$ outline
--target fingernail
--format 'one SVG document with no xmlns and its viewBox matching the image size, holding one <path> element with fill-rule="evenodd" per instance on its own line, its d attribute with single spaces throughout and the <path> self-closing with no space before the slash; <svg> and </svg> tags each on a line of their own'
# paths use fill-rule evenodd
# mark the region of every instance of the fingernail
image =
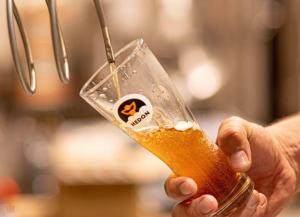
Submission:
<svg viewBox="0 0 300 217">
<path fill-rule="evenodd" d="M 266 198 L 263 194 L 259 193 L 259 206 L 264 206 L 267 202 Z"/>
<path fill-rule="evenodd" d="M 243 151 L 239 151 L 231 155 L 230 159 L 233 167 L 239 169 L 248 167 L 249 163 L 250 163 L 248 158 L 245 152 Z"/>
<path fill-rule="evenodd" d="M 206 215 L 212 212 L 213 211 L 213 207 L 211 205 L 213 201 L 210 197 L 203 197 L 199 202 L 197 209 L 199 214 L 202 215 Z"/>
<path fill-rule="evenodd" d="M 191 180 L 188 180 L 184 181 L 181 185 L 180 183 L 179 189 L 182 194 L 186 196 L 191 194 L 193 193 L 193 189 L 192 188 L 193 182 Z"/>
<path fill-rule="evenodd" d="M 253 192 L 253 193 L 248 203 L 248 206 L 252 208 L 257 206 L 259 201 L 259 196 L 257 192 Z"/>
</svg>

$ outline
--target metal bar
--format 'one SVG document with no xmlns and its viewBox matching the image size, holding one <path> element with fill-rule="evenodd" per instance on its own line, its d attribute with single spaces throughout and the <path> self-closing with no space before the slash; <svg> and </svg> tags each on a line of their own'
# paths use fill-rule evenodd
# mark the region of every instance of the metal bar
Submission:
<svg viewBox="0 0 300 217">
<path fill-rule="evenodd" d="M 24 90 L 25 90 L 27 94 L 32 95 L 35 93 L 36 89 L 36 74 L 35 72 L 33 59 L 28 38 L 24 28 L 17 8 L 14 1 L 12 0 L 7 0 L 7 20 L 9 36 L 10 43 L 14 64 L 18 74 L 18 76 Z M 20 57 L 18 49 L 16 36 L 14 22 L 14 16 L 16 21 L 21 35 L 22 41 L 25 51 L 26 58 L 28 70 L 29 70 L 29 83 L 27 80 L 22 66 Z"/>
<path fill-rule="evenodd" d="M 106 54 L 108 62 L 111 63 L 115 63 L 115 58 L 113 49 L 111 43 L 109 32 L 105 21 L 103 9 L 101 0 L 94 0 L 95 8 L 96 6 L 97 13 L 101 28 L 103 36 L 105 47 Z"/>
<path fill-rule="evenodd" d="M 46 3 L 49 11 L 50 19 L 51 30 L 52 42 L 53 46 L 56 65 L 59 76 L 61 81 L 66 84 L 69 82 L 70 78 L 69 71 L 69 67 L 65 45 L 61 29 L 59 25 L 57 12 L 56 1 L 57 0 L 46 0 Z"/>
</svg>

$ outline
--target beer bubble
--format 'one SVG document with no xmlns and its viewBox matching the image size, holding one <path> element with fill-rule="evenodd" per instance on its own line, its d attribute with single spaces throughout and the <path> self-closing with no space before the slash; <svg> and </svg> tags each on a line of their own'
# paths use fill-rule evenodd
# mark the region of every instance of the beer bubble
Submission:
<svg viewBox="0 0 300 217">
<path fill-rule="evenodd" d="M 125 73 L 122 73 L 122 78 L 123 82 L 124 80 L 128 80 L 129 78 L 129 76 L 127 72 L 123 72 Z"/>
<path fill-rule="evenodd" d="M 100 94 L 100 98 L 105 99 L 108 97 L 104 94 Z"/>
<path fill-rule="evenodd" d="M 99 95 L 96 93 L 94 93 L 90 95 L 92 99 L 96 100 L 97 99 Z"/>
<path fill-rule="evenodd" d="M 167 90 L 164 86 L 160 85 L 153 85 L 152 89 L 152 93 L 156 96 L 164 100 L 169 99 L 170 97 L 170 96 Z"/>
</svg>

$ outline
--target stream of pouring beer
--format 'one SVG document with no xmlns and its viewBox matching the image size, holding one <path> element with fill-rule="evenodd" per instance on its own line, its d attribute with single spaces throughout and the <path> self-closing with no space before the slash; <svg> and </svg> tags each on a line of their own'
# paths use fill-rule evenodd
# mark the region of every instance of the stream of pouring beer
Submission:
<svg viewBox="0 0 300 217">
<path fill-rule="evenodd" d="M 97 13 L 101 28 L 102 31 L 105 48 L 107 58 L 109 65 L 110 72 L 113 78 L 113 82 L 115 87 L 117 91 L 117 99 L 120 99 L 121 95 L 120 87 L 119 82 L 117 71 L 116 69 L 117 69 L 115 62 L 115 58 L 111 42 L 109 33 L 108 28 L 105 21 L 104 12 L 101 0 L 94 0 L 95 8 L 96 6 Z"/>
<path fill-rule="evenodd" d="M 121 97 L 121 92 L 119 82 L 118 74 L 116 69 L 117 69 L 116 65 L 113 61 L 113 63 L 109 63 L 110 73 L 111 73 L 113 78 L 113 82 L 117 92 L 117 98 L 120 99 Z"/>
</svg>

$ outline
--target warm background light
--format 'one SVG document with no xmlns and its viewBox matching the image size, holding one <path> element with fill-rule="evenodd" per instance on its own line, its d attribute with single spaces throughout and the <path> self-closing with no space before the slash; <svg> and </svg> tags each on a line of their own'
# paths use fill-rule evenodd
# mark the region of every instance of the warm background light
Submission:
<svg viewBox="0 0 300 217">
<path fill-rule="evenodd" d="M 203 100 L 209 98 L 213 96 L 221 89 L 222 85 L 223 82 L 221 73 L 215 65 L 209 63 L 205 63 L 201 65 L 200 65 L 195 68 L 188 74 L 187 79 L 188 88 L 191 94 L 196 98 L 200 100 Z"/>
<path fill-rule="evenodd" d="M 30 40 L 37 71 L 37 94 L 32 97 L 26 96 L 21 89 L 13 64 L 8 37 L 6 19 L 6 1 L 0 1 L 0 141 L 0 181 L 8 177 L 19 191 L 10 202 L 14 207 L 14 215 L 20 217 L 108 217 L 169 217 L 174 201 L 168 199 L 164 192 L 163 183 L 170 172 L 164 164 L 106 121 L 79 97 L 79 90 L 84 83 L 106 60 L 100 28 L 95 9 L 92 1 L 58 0 L 57 4 L 60 23 L 65 40 L 70 66 L 71 81 L 67 86 L 60 83 L 55 66 L 50 33 L 49 17 L 45 1 L 29 0 L 14 0 L 17 4 Z M 106 17 L 115 51 L 136 38 L 144 38 L 172 79 L 183 99 L 190 108 L 201 126 L 214 142 L 221 121 L 232 115 L 237 115 L 265 125 L 279 118 L 300 111 L 300 68 L 299 53 L 300 36 L 299 1 L 247 0 L 125 0 L 103 0 Z M 299 196 L 296 196 L 290 205 L 280 217 L 299 217 Z M 21 56 L 24 57 L 24 50 L 19 42 Z"/>
</svg>

